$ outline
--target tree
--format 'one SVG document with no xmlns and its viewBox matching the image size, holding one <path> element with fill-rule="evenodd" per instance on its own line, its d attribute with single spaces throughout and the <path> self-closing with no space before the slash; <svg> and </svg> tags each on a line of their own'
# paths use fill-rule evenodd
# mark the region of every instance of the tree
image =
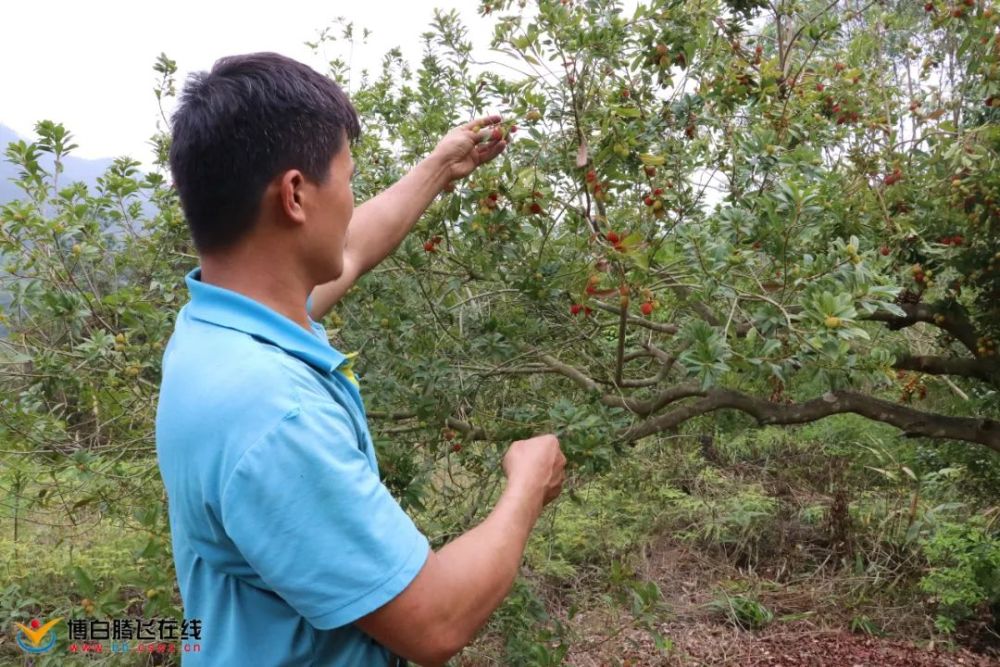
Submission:
<svg viewBox="0 0 1000 667">
<path fill-rule="evenodd" d="M 454 13 L 437 15 L 418 74 L 390 55 L 379 79 L 351 91 L 371 133 L 384 139 L 358 147 L 364 194 L 373 193 L 429 148 L 428 141 L 459 120 L 498 106 L 516 123 L 507 160 L 444 195 L 388 265 L 366 280 L 332 321 L 348 347 L 361 350 L 376 419 L 389 420 L 381 431 L 402 491 L 415 472 L 411 443 L 434 444 L 430 427 L 443 427 L 442 437 L 500 443 L 555 425 L 576 464 L 603 468 L 624 445 L 720 410 L 737 410 L 764 424 L 797 424 L 848 411 L 898 427 L 905 435 L 966 441 L 1000 450 L 995 404 L 998 375 L 997 109 L 998 69 L 997 15 L 991 5 L 784 3 L 755 6 L 715 3 L 649 2 L 627 16 L 615 2 L 540 2 L 535 10 L 501 1 L 480 5 L 495 27 L 494 49 L 507 63 L 479 63 Z M 497 451 L 483 457 L 466 449 L 461 461 L 475 473 L 495 466 Z"/>
</svg>

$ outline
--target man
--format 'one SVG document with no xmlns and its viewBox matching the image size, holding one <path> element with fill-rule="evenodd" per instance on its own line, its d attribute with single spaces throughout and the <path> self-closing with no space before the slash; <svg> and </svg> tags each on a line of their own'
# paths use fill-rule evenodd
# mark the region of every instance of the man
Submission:
<svg viewBox="0 0 1000 667">
<path fill-rule="evenodd" d="M 262 53 L 220 59 L 210 71 L 190 78 L 172 120 L 171 170 L 201 262 L 186 278 L 191 299 L 181 310 L 165 353 L 156 427 L 158 461 L 167 492 L 175 562 L 186 617 L 201 620 L 200 651 L 182 651 L 184 665 L 243 666 L 366 666 L 412 662 L 440 666 L 470 641 L 511 589 L 528 536 L 544 505 L 560 494 L 565 460 L 553 435 L 513 443 L 503 461 L 508 486 L 486 521 L 436 552 L 382 485 L 358 387 L 342 353 L 331 347 L 318 321 L 358 278 L 391 253 L 443 186 L 499 155 L 505 143 L 486 141 L 480 128 L 500 123 L 496 115 L 451 130 L 427 158 L 391 188 L 354 211 L 350 180 L 354 168 L 348 145 L 361 134 L 358 119 L 346 96 L 334 83 L 304 65 L 275 54 Z"/>
</svg>

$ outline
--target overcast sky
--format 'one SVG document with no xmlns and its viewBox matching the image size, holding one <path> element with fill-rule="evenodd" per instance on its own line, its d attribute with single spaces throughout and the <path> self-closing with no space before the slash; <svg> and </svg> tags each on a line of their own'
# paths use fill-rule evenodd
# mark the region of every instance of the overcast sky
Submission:
<svg viewBox="0 0 1000 667">
<path fill-rule="evenodd" d="M 490 18 L 477 16 L 477 0 L 363 0 L 352 2 L 297 0 L 283 2 L 252 0 L 170 0 L 160 3 L 117 0 L 43 0 L 39 2 L 7 2 L 0 4 L 0 22 L 4 27 L 0 41 L 0 123 L 31 139 L 36 121 L 46 119 L 62 123 L 75 135 L 79 157 L 110 157 L 129 155 L 148 164 L 151 156 L 146 142 L 155 130 L 158 111 L 153 91 L 156 78 L 151 66 L 162 51 L 178 63 L 180 87 L 189 72 L 209 69 L 217 57 L 255 51 L 275 51 L 301 60 L 324 72 L 327 60 L 346 53 L 333 46 L 319 59 L 304 44 L 340 15 L 374 32 L 354 53 L 355 72 L 366 66 L 376 72 L 384 52 L 397 45 L 415 68 L 421 53 L 420 34 L 427 30 L 435 8 L 459 10 L 474 44 L 486 51 L 493 30 Z"/>
</svg>

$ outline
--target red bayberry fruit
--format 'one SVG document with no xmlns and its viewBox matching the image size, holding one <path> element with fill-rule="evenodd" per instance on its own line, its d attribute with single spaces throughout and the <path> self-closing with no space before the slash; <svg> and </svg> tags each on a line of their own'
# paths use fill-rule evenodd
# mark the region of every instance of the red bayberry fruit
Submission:
<svg viewBox="0 0 1000 667">
<path fill-rule="evenodd" d="M 579 304 L 572 304 L 570 308 L 570 311 L 571 315 L 576 315 L 580 313 L 583 307 Z"/>
<path fill-rule="evenodd" d="M 495 142 L 500 141 L 504 137 L 503 131 L 499 128 L 493 128 L 491 135 L 491 139 Z"/>
<path fill-rule="evenodd" d="M 646 302 L 641 304 L 640 308 L 642 313 L 647 316 L 651 315 L 653 311 L 654 307 L 651 302 Z"/>
<path fill-rule="evenodd" d="M 488 197 L 491 201 L 496 202 L 498 199 L 498 193 L 494 192 L 491 192 L 488 196 Z"/>
<path fill-rule="evenodd" d="M 591 308 L 588 307 L 584 307 L 584 315 L 589 317 L 592 313 L 593 312 Z"/>
<path fill-rule="evenodd" d="M 436 248 L 434 242 L 428 241 L 423 244 L 424 251 L 431 253 L 436 252 Z"/>
<path fill-rule="evenodd" d="M 655 202 L 655 201 L 652 197 L 648 196 L 644 198 L 644 202 L 646 206 L 653 206 Z"/>
<path fill-rule="evenodd" d="M 653 195 L 658 197 L 662 195 L 663 193 L 663 189 L 661 188 L 655 188 L 653 191 Z"/>
<path fill-rule="evenodd" d="M 836 72 L 842 72 L 846 67 L 843 63 L 837 62 L 839 63 L 835 63 L 834 68 Z"/>
<path fill-rule="evenodd" d="M 819 92 L 823 92 L 824 88 L 825 90 L 825 85 L 822 83 L 817 83 L 816 86 L 816 90 Z"/>
<path fill-rule="evenodd" d="M 924 10 L 929 13 L 934 11 L 935 7 L 933 3 L 934 2 L 927 2 L 924 6 Z"/>
<path fill-rule="evenodd" d="M 530 206 L 530 212 L 536 215 L 540 214 L 544 211 L 541 206 L 538 202 L 533 202 Z"/>
<path fill-rule="evenodd" d="M 888 256 L 890 253 L 890 248 L 887 246 L 883 245 L 880 249 L 880 254 L 883 256 Z"/>
<path fill-rule="evenodd" d="M 656 168 L 648 165 L 644 167 L 644 169 L 645 174 L 649 177 L 654 177 L 656 174 Z"/>
<path fill-rule="evenodd" d="M 588 171 L 585 178 L 587 182 L 595 182 L 597 179 L 597 175 L 595 171 L 593 170 L 589 170 L 591 171 Z"/>
<path fill-rule="evenodd" d="M 509 129 L 509 131 L 511 134 L 516 133 L 518 129 L 517 125 L 511 125 Z"/>
<path fill-rule="evenodd" d="M 620 238 L 616 232 L 612 231 L 607 233 L 606 237 L 609 242 L 613 244 L 617 244 L 620 243 Z"/>
<path fill-rule="evenodd" d="M 452 444 L 451 451 L 457 453 L 461 451 L 462 447 L 462 445 L 458 443 Z"/>
</svg>

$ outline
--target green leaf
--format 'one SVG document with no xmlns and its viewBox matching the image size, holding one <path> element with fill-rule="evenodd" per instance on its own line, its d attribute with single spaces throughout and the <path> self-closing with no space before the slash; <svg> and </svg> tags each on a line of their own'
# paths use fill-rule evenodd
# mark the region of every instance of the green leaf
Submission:
<svg viewBox="0 0 1000 667">
<path fill-rule="evenodd" d="M 85 597 L 92 599 L 96 597 L 96 589 L 94 584 L 89 575 L 79 566 L 74 566 L 70 569 L 79 588 L 80 593 Z"/>
</svg>

